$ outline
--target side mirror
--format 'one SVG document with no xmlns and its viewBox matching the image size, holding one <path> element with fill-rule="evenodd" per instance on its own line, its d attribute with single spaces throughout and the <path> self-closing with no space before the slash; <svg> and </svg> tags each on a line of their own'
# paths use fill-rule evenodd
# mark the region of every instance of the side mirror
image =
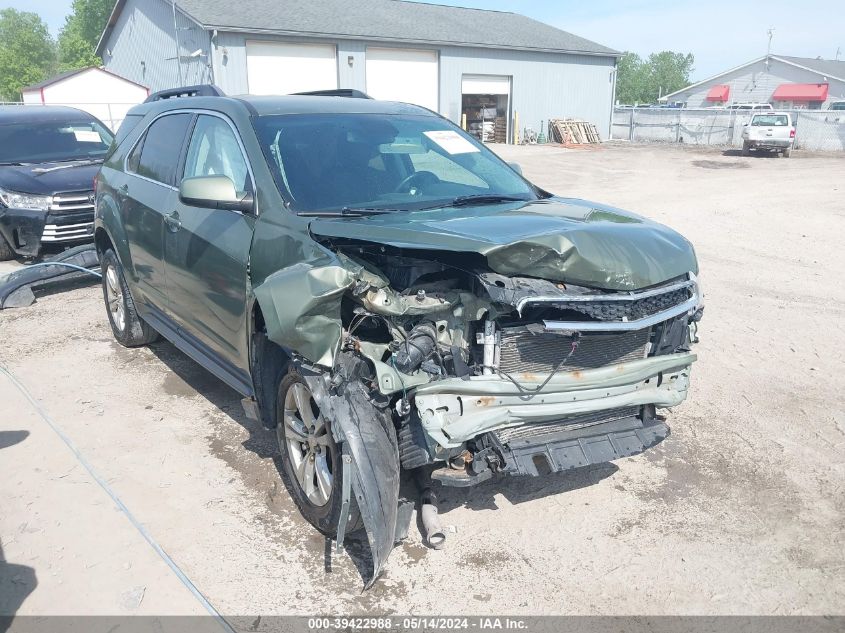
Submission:
<svg viewBox="0 0 845 633">
<path fill-rule="evenodd" d="M 248 193 L 239 195 L 231 179 L 223 175 L 211 175 L 186 178 L 182 180 L 179 190 L 179 196 L 181 201 L 186 204 L 199 207 L 238 211 L 246 213 L 252 212 L 254 208 L 254 199 L 252 194 Z"/>
<path fill-rule="evenodd" d="M 515 162 L 510 162 L 509 165 L 512 169 L 520 175 L 522 176 L 523 172 L 520 164 Z"/>
</svg>

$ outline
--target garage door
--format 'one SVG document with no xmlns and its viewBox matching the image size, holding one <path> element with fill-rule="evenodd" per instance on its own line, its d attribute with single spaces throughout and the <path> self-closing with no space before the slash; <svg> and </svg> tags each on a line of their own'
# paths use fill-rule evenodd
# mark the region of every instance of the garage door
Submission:
<svg viewBox="0 0 845 633">
<path fill-rule="evenodd" d="M 462 75 L 462 121 L 469 132 L 484 142 L 510 143 L 510 100 L 511 76 L 481 75 Z"/>
<path fill-rule="evenodd" d="M 510 76 L 481 75 L 463 75 L 462 80 L 462 94 L 467 94 L 482 95 L 486 94 L 499 95 L 510 95 Z"/>
<path fill-rule="evenodd" d="M 246 42 L 248 88 L 250 94 L 261 95 L 278 95 L 317 90 L 338 88 L 336 49 L 334 45 L 280 43 L 282 42 Z"/>
<path fill-rule="evenodd" d="M 369 95 L 377 99 L 398 101 L 416 104 L 437 111 L 438 107 L 438 60 L 436 51 L 424 50 L 380 48 L 368 47 L 366 51 L 366 90 Z"/>
</svg>

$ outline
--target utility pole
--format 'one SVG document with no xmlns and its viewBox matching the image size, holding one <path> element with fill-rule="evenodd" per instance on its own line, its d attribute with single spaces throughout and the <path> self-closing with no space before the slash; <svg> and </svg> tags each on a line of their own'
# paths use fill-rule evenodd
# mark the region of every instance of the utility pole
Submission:
<svg viewBox="0 0 845 633">
<path fill-rule="evenodd" d="M 774 33 L 775 29 L 774 27 L 770 27 L 767 31 L 768 39 L 767 51 L 765 65 L 766 65 L 766 69 L 768 72 L 770 63 L 769 58 L 771 54 L 771 46 Z"/>
<path fill-rule="evenodd" d="M 176 59 L 178 79 L 180 89 L 184 85 L 182 77 L 180 53 L 180 49 L 177 24 L 176 5 L 175 0 L 172 0 L 171 4 L 172 6 L 174 37 L 176 52 Z"/>
<path fill-rule="evenodd" d="M 841 53 L 841 47 L 837 47 L 835 58 L 836 61 L 840 61 L 839 60 Z"/>
</svg>

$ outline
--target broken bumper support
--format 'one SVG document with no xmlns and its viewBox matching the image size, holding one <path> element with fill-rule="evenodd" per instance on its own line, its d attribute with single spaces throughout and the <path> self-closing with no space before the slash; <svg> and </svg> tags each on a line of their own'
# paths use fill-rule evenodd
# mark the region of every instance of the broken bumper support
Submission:
<svg viewBox="0 0 845 633">
<path fill-rule="evenodd" d="M 511 440 L 505 452 L 506 465 L 503 470 L 512 474 L 539 476 L 537 468 L 537 458 L 543 458 L 552 472 L 560 472 L 590 465 L 599 464 L 638 454 L 659 443 L 670 434 L 669 427 L 661 421 L 653 419 L 644 421 L 637 417 L 630 417 L 589 428 L 559 432 L 525 440 Z"/>
<path fill-rule="evenodd" d="M 690 366 L 697 359 L 694 354 L 687 352 L 647 358 L 622 364 L 581 371 L 560 372 L 552 376 L 541 390 L 537 391 L 549 374 L 518 373 L 512 375 L 513 381 L 497 375 L 472 377 L 468 380 L 450 379 L 419 387 L 416 391 L 415 403 L 424 429 L 433 443 L 442 448 L 457 448 L 463 443 L 487 432 L 539 422 L 547 422 L 579 414 L 642 405 L 669 407 L 679 404 L 685 399 L 689 383 Z"/>
</svg>

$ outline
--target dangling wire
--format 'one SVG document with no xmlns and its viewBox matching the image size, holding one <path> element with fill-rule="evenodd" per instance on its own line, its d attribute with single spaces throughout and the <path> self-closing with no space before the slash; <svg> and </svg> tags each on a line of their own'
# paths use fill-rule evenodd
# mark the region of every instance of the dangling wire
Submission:
<svg viewBox="0 0 845 633">
<path fill-rule="evenodd" d="M 535 389 L 529 389 L 525 387 L 507 373 L 497 369 L 496 372 L 498 376 L 505 378 L 514 384 L 521 393 L 520 398 L 526 401 L 533 399 L 550 381 L 562 366 L 574 355 L 578 348 L 580 341 L 580 333 L 575 332 L 572 336 L 571 343 L 571 348 L 568 354 L 555 365 L 548 376 L 540 386 Z"/>
</svg>

